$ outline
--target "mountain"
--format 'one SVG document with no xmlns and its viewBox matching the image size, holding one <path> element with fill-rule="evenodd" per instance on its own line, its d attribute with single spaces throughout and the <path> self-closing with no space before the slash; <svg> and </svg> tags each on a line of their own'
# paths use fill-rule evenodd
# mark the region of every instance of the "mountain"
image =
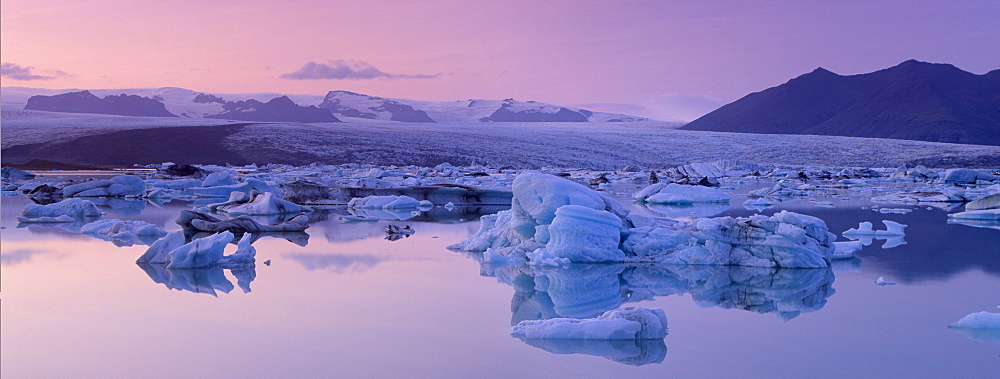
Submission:
<svg viewBox="0 0 1000 379">
<path fill-rule="evenodd" d="M 224 102 L 220 97 L 202 94 L 194 99 L 195 102 L 212 103 L 223 103 L 223 112 L 215 115 L 206 115 L 205 118 L 268 122 L 302 122 L 306 123 L 321 122 L 341 122 L 330 111 L 314 106 L 299 106 L 286 96 L 277 97 L 265 103 L 253 99 L 233 102 Z"/>
<path fill-rule="evenodd" d="M 910 60 L 893 67 L 866 74 L 842 76 L 821 68 L 793 79 L 781 85 L 748 95 L 687 124 L 679 129 L 749 133 L 831 135 L 899 139 L 986 145 L 1000 145 L 1000 69 L 981 75 L 972 74 L 949 64 L 934 64 Z"/>
<path fill-rule="evenodd" d="M 334 113 L 347 117 L 371 119 L 387 119 L 392 121 L 413 122 L 436 122 L 423 111 L 397 101 L 345 91 L 330 91 L 318 107 L 327 109 Z"/>
<path fill-rule="evenodd" d="M 472 99 L 447 102 L 433 102 L 402 99 L 389 99 L 346 91 L 330 91 L 319 106 L 344 117 L 412 122 L 464 123 L 481 122 L 613 122 L 644 121 L 648 119 L 626 115 L 597 112 L 530 101 L 523 102 L 512 99 L 496 100 Z"/>
<path fill-rule="evenodd" d="M 155 99 L 133 95 L 110 95 L 100 98 L 88 91 L 79 91 L 50 96 L 38 95 L 30 97 L 26 103 L 24 109 L 59 112 L 82 113 L 103 114 L 129 116 L 172 117 L 178 117 L 169 112 L 161 101 Z"/>
<path fill-rule="evenodd" d="M 369 120 L 392 121 L 416 123 L 540 122 L 621 122 L 644 121 L 649 119 L 622 114 L 598 112 L 531 101 L 475 99 L 441 102 L 386 98 L 340 90 L 330 91 L 325 95 L 284 95 L 273 93 L 229 94 L 207 93 L 172 87 L 153 89 L 118 89 L 88 90 L 97 95 L 124 93 L 151 98 L 161 103 L 170 113 L 187 118 L 223 118 L 249 121 L 284 122 L 317 122 L 300 120 L 314 119 L 300 115 L 290 118 L 284 116 L 276 118 L 258 113 L 251 115 L 248 111 L 265 106 L 264 100 L 285 97 L 295 104 L 306 108 L 315 106 L 331 113 L 336 118 L 359 122 Z M 53 95 L 75 90 L 56 90 L 21 87 L 2 87 L 2 101 L 4 107 L 21 107 L 29 97 L 37 95 Z M 288 108 L 284 112 L 309 112 L 320 119 L 325 119 L 318 112 L 302 110 L 293 111 L 287 101 L 282 100 L 277 104 Z M 100 112 L 79 112 L 86 113 L 104 113 Z"/>
</svg>

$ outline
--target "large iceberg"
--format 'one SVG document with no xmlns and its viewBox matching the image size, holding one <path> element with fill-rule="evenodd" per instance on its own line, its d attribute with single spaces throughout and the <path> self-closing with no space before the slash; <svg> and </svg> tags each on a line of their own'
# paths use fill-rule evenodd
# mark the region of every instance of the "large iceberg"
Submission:
<svg viewBox="0 0 1000 379">
<path fill-rule="evenodd" d="M 251 190 L 255 190 L 259 192 L 276 192 L 273 186 L 261 180 L 253 178 L 247 178 L 246 182 L 228 185 L 217 185 L 209 187 L 194 187 L 189 189 L 195 196 L 202 197 L 215 197 L 228 198 L 232 192 L 240 192 L 249 194 Z"/>
<path fill-rule="evenodd" d="M 503 256 L 530 260 L 532 256 L 565 258 L 573 262 L 655 262 L 677 264 L 734 265 L 765 267 L 806 268 L 827 267 L 834 250 L 832 242 L 835 238 L 822 220 L 814 217 L 783 211 L 769 217 L 757 215 L 746 218 L 725 217 L 700 219 L 693 223 L 671 223 L 661 220 L 648 220 L 635 224 L 642 218 L 632 217 L 612 199 L 574 182 L 548 175 L 530 172 L 517 175 L 513 183 L 514 200 L 510 210 L 482 217 L 480 230 L 470 238 L 450 248 L 468 251 L 489 251 L 490 257 Z M 545 249 L 546 254 L 538 254 L 537 249 Z"/>
<path fill-rule="evenodd" d="M 109 197 L 132 196 L 141 196 L 145 194 L 145 184 L 139 177 L 130 175 L 122 175 L 106 180 L 96 180 L 75 184 L 69 185 L 63 188 L 63 197 Z"/>
<path fill-rule="evenodd" d="M 667 319 L 663 310 L 659 308 L 625 307 L 620 309 L 611 310 L 593 319 L 558 318 L 546 320 L 529 320 L 523 321 L 511 328 L 511 334 L 530 339 L 565 339 L 612 340 L 663 339 L 667 334 Z"/>
</svg>

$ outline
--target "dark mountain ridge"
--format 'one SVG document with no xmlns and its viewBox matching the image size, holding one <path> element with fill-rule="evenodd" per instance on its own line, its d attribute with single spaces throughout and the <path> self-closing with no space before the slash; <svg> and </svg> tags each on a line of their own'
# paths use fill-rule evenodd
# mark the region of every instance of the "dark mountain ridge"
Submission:
<svg viewBox="0 0 1000 379">
<path fill-rule="evenodd" d="M 226 102 L 222 105 L 224 110 L 221 114 L 204 116 L 208 118 L 248 121 L 273 122 L 301 122 L 305 123 L 320 122 L 341 122 L 329 110 L 312 106 L 303 107 L 298 105 L 286 96 L 279 96 L 265 103 L 252 99 L 242 101 Z M 206 101 L 218 102 L 214 99 L 202 99 Z"/>
<path fill-rule="evenodd" d="M 100 98 L 85 90 L 77 92 L 72 92 L 50 96 L 38 95 L 29 97 L 24 109 L 33 110 L 74 113 L 104 114 L 128 116 L 177 117 L 166 109 L 160 100 L 134 95 L 110 95 Z"/>
<path fill-rule="evenodd" d="M 981 75 L 970 73 L 949 64 L 934 64 L 910 60 L 893 67 L 865 74 L 842 76 L 821 68 L 793 79 L 781 85 L 748 95 L 685 125 L 681 129 L 694 130 L 772 134 L 804 134 L 886 138 L 971 144 L 1000 145 L 1000 69 Z"/>
</svg>

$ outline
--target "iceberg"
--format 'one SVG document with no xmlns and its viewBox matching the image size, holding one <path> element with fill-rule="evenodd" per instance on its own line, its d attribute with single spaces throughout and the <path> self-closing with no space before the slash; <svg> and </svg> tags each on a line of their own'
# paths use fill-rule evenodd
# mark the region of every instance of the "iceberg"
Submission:
<svg viewBox="0 0 1000 379">
<path fill-rule="evenodd" d="M 122 175 L 106 180 L 96 180 L 75 184 L 69 185 L 63 188 L 63 197 L 106 197 L 141 196 L 145 195 L 145 184 L 139 177 L 130 175 Z"/>
<path fill-rule="evenodd" d="M 14 179 L 29 180 L 34 179 L 36 175 L 30 173 L 10 166 L 5 166 L 0 169 L 0 176 L 5 179 Z"/>
<path fill-rule="evenodd" d="M 69 198 L 56 203 L 45 205 L 34 204 L 34 203 L 27 204 L 22 212 L 22 217 L 17 218 L 21 222 L 30 222 L 29 219 L 48 218 L 58 218 L 61 216 L 67 216 L 74 219 L 80 219 L 90 217 L 100 217 L 103 213 L 93 201 L 76 198 Z"/>
<path fill-rule="evenodd" d="M 661 308 L 625 307 L 620 309 L 610 310 L 594 319 L 584 319 L 558 318 L 546 320 L 528 320 L 520 322 L 511 329 L 511 334 L 529 339 L 571 339 L 594 340 L 628 340 L 663 339 L 667 334 L 667 318 Z"/>
<path fill-rule="evenodd" d="M 904 230 L 907 225 L 888 220 L 882 220 L 883 224 L 886 226 L 886 230 L 873 230 L 872 223 L 867 221 L 859 223 L 859 227 L 850 229 L 842 233 L 843 236 L 854 239 L 858 239 L 851 237 L 870 236 L 904 236 L 905 234 Z"/>
<path fill-rule="evenodd" d="M 575 182 L 535 172 L 525 172 L 514 178 L 512 209 L 481 217 L 480 231 L 471 237 L 448 248 L 467 251 L 485 251 L 491 248 L 495 254 L 528 259 L 528 253 L 542 248 L 555 257 L 567 258 L 574 262 L 654 262 L 676 264 L 736 265 L 766 267 L 809 268 L 827 267 L 834 249 L 832 242 L 835 236 L 827 231 L 825 223 L 818 218 L 784 211 L 769 217 L 759 215 L 735 219 L 728 217 L 698 220 L 694 223 L 670 225 L 663 220 L 636 227 L 637 217 L 631 217 L 616 201 Z M 585 238 L 573 241 L 572 233 L 584 233 Z M 556 222 L 562 216 L 564 221 Z"/>
<path fill-rule="evenodd" d="M 221 211 L 233 216 L 246 215 L 264 215 L 287 214 L 304 213 L 313 212 L 312 208 L 296 204 L 282 199 L 271 192 L 258 193 L 252 190 L 249 194 L 238 192 L 232 192 L 228 201 L 209 205 L 209 209 Z"/>
<path fill-rule="evenodd" d="M 978 181 L 995 181 L 1000 180 L 1000 176 L 985 173 L 970 169 L 949 169 L 943 174 L 944 182 L 947 183 L 970 184 L 974 184 Z"/>
<path fill-rule="evenodd" d="M 253 178 L 247 178 L 245 182 L 236 184 L 226 185 L 221 185 L 209 187 L 197 187 L 189 188 L 190 192 L 199 197 L 215 197 L 228 198 L 232 192 L 240 192 L 249 194 L 251 190 L 256 190 L 259 192 L 275 192 L 275 189 L 269 184 L 261 180 Z"/>
<path fill-rule="evenodd" d="M 858 252 L 863 248 L 863 243 L 859 241 L 846 241 L 842 242 L 834 242 L 835 250 L 830 259 L 851 259 Z"/>
<path fill-rule="evenodd" d="M 965 316 L 958 321 L 948 327 L 957 328 L 984 329 L 993 329 L 1000 330 L 1000 313 L 993 313 L 984 311 L 984 312 L 973 313 Z"/>
<path fill-rule="evenodd" d="M 996 193 L 991 195 L 975 200 L 966 204 L 966 211 L 981 210 L 996 209 L 1000 209 L 1000 193 Z"/>
<path fill-rule="evenodd" d="M 226 245 L 233 241 L 234 235 L 230 232 L 226 231 L 221 233 L 195 240 L 176 248 L 169 252 L 170 262 L 166 267 L 171 269 L 186 268 L 184 269 L 206 268 L 215 265 L 223 256 Z"/>
<path fill-rule="evenodd" d="M 243 233 L 248 232 L 252 233 L 273 232 L 299 232 L 303 231 L 309 227 L 308 215 L 301 214 L 283 222 L 271 225 L 264 225 L 248 216 L 240 216 L 230 219 L 222 219 L 205 213 L 187 210 L 182 210 L 176 222 L 187 230 L 194 230 L 215 233 L 225 231 L 236 233 Z"/>
<path fill-rule="evenodd" d="M 991 221 L 1000 223 L 1000 209 L 985 209 L 983 210 L 973 210 L 948 214 L 949 219 L 962 220 Z"/>
<path fill-rule="evenodd" d="M 145 253 L 137 259 L 136 263 L 145 263 L 166 264 L 170 263 L 170 252 L 184 245 L 186 242 L 185 236 L 183 231 L 174 231 L 150 244 Z"/>
<path fill-rule="evenodd" d="M 381 209 L 386 210 L 413 209 L 433 207 L 433 203 L 426 200 L 419 201 L 409 196 L 401 195 L 399 196 L 369 196 L 361 198 L 353 198 L 347 205 L 348 208 L 361 209 Z"/>
<path fill-rule="evenodd" d="M 572 262 L 620 262 L 624 260 L 625 254 L 619 247 L 622 220 L 612 213 L 579 205 L 565 205 L 558 208 L 551 223 L 547 228 L 548 242 L 545 248 L 547 252 L 558 258 L 565 258 Z"/>
<path fill-rule="evenodd" d="M 730 196 L 718 189 L 703 186 L 685 185 L 673 183 L 657 183 L 645 188 L 633 196 L 635 200 L 648 203 L 661 204 L 713 203 L 726 202 L 730 201 Z"/>
<path fill-rule="evenodd" d="M 112 242 L 117 246 L 149 245 L 167 234 L 167 233 L 155 225 L 142 221 L 125 221 L 117 219 L 106 219 L 89 223 L 83 226 L 80 230 L 82 234 L 88 235 Z"/>
</svg>

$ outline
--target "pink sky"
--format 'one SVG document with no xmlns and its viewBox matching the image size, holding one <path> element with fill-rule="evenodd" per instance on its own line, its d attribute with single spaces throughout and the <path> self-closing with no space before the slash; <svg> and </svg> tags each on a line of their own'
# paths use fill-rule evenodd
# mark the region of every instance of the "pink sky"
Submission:
<svg viewBox="0 0 1000 379">
<path fill-rule="evenodd" d="M 4 74 L 2 85 L 50 88 L 150 88 L 171 86 L 216 93 L 270 92 L 316 94 L 338 89 L 389 97 L 442 101 L 475 98 L 534 100 L 559 104 L 611 108 L 623 103 L 648 116 L 691 118 L 701 109 L 776 85 L 821 66 L 841 74 L 856 74 L 889 67 L 908 59 L 952 64 L 978 75 L 1000 67 L 1000 1 L 954 1 L 488 1 L 78 1 L 1 0 L 0 7 L 0 52 L 7 73 L 16 68 L 42 78 Z M 374 67 L 367 79 L 292 79 L 280 76 L 298 71 L 309 62 L 330 66 Z M 314 64 L 312 72 L 297 77 L 338 74 Z"/>
</svg>

